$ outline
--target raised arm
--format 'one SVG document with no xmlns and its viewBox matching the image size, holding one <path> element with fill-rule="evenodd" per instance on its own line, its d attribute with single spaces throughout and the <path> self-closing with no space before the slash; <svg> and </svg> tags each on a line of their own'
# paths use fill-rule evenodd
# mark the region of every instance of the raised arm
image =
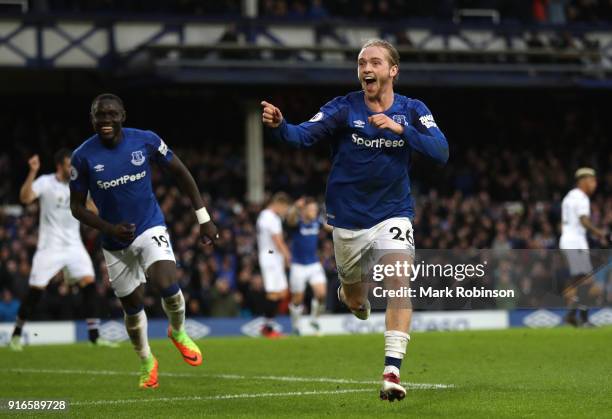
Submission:
<svg viewBox="0 0 612 419">
<path fill-rule="evenodd" d="M 286 224 L 291 227 L 294 227 L 298 225 L 300 215 L 300 211 L 304 208 L 305 199 L 302 197 L 295 202 L 289 209 L 287 213 L 286 220 Z"/>
<path fill-rule="evenodd" d="M 33 183 L 40 168 L 40 161 L 38 155 L 34 155 L 28 160 L 28 164 L 30 169 L 25 181 L 21 187 L 19 197 L 22 204 L 27 205 L 31 203 L 38 198 L 33 188 Z"/>
</svg>

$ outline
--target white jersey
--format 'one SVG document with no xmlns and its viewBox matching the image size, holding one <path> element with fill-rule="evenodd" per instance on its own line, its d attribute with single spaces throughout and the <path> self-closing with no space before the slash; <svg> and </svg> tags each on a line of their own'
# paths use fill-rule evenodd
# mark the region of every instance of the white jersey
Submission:
<svg viewBox="0 0 612 419">
<path fill-rule="evenodd" d="M 586 230 L 580 221 L 580 217 L 585 216 L 590 217 L 590 201 L 588 196 L 581 189 L 574 188 L 565 196 L 562 202 L 562 233 L 560 243 L 560 248 L 572 248 L 577 249 L 588 248 L 586 237 Z"/>
<path fill-rule="evenodd" d="M 40 207 L 38 249 L 45 249 L 52 248 L 60 250 L 66 247 L 75 245 L 82 246 L 80 231 L 80 223 L 72 215 L 70 208 L 70 192 L 68 182 L 63 182 L 58 180 L 55 174 L 47 174 L 39 177 L 33 182 L 32 187 L 35 197 L 39 198 Z"/>
<path fill-rule="evenodd" d="M 283 259 L 282 254 L 272 239 L 272 236 L 276 234 L 282 234 L 282 221 L 279 215 L 269 209 L 264 209 L 258 217 L 256 225 L 260 264 L 267 262 L 274 263 L 279 261 L 282 263 Z"/>
</svg>

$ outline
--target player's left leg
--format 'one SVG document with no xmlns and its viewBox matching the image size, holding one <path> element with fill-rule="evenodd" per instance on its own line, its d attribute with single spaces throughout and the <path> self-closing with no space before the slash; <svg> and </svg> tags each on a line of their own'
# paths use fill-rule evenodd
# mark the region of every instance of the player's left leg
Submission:
<svg viewBox="0 0 612 419">
<path fill-rule="evenodd" d="M 580 326 L 587 328 L 595 327 L 595 325 L 589 321 L 589 314 L 588 316 L 589 307 L 598 301 L 602 296 L 603 292 L 600 286 L 591 273 L 578 287 L 577 294 L 579 303 L 578 308 L 580 316 Z"/>
<path fill-rule="evenodd" d="M 137 250 L 139 255 L 139 262 L 146 276 L 160 293 L 162 298 L 162 306 L 169 320 L 168 336 L 181 354 L 184 361 L 193 366 L 201 365 L 202 361 L 202 355 L 199 348 L 188 335 L 184 327 L 185 321 L 185 301 L 177 280 L 176 269 L 176 263 L 168 232 L 166 226 L 155 226 L 144 231 L 134 240 L 133 245 Z"/>
<path fill-rule="evenodd" d="M 12 335 L 9 344 L 9 348 L 15 351 L 22 351 L 23 347 L 21 341 L 22 330 L 25 323 L 30 317 L 44 294 L 45 288 L 30 286 L 24 299 L 19 308 Z"/>
<path fill-rule="evenodd" d="M 309 280 L 313 293 L 313 298 L 311 302 L 311 325 L 315 330 L 318 335 L 320 330 L 319 317 L 325 310 L 325 305 L 327 289 L 326 278 L 325 273 L 320 263 L 312 264 Z"/>
<path fill-rule="evenodd" d="M 291 295 L 291 302 L 289 305 L 289 309 L 292 327 L 292 333 L 298 335 L 300 334 L 299 325 L 304 308 L 303 304 L 305 285 L 306 287 L 306 278 L 303 265 L 297 264 L 292 264 L 290 270 L 289 283 Z"/>
<path fill-rule="evenodd" d="M 29 320 L 41 299 L 48 284 L 53 277 L 59 272 L 63 265 L 63 261 L 59 256 L 57 249 L 38 249 L 35 253 L 32 262 L 32 266 L 29 278 L 29 288 L 26 296 L 20 306 L 9 346 L 9 348 L 15 351 L 20 351 L 23 349 L 21 341 L 22 330 L 27 320 Z"/>
<path fill-rule="evenodd" d="M 284 265 L 282 259 L 276 263 L 260 264 L 260 268 L 264 282 L 264 286 L 266 293 L 266 302 L 264 314 L 265 318 L 264 324 L 261 330 L 261 335 L 267 338 L 274 339 L 282 337 L 282 333 L 276 330 L 274 326 L 274 319 L 276 316 L 280 302 L 287 297 L 288 292 L 287 281 Z"/>
<path fill-rule="evenodd" d="M 409 297 L 388 297 L 386 303 L 386 315 L 385 319 L 386 329 L 384 334 L 385 344 L 385 364 L 383 372 L 383 382 L 379 397 L 383 400 L 402 400 L 406 394 L 406 390 L 400 383 L 400 369 L 410 338 L 409 331 L 412 315 L 412 307 Z M 412 264 L 414 260 L 414 242 L 411 221 L 407 218 L 392 218 L 375 226 L 373 233 L 373 247 L 377 252 L 374 258 L 384 265 L 395 266 L 398 262 Z M 393 276 L 385 278 L 384 285 L 387 290 L 400 290 L 407 289 L 410 285 L 410 278 L 406 276 Z"/>
<path fill-rule="evenodd" d="M 147 271 L 147 275 L 150 280 L 160 292 L 162 299 L 162 307 L 167 316 L 169 321 L 168 332 L 168 336 L 182 356 L 184 361 L 190 365 L 197 366 L 202 363 L 202 354 L 199 348 L 195 343 L 188 335 L 185 329 L 185 300 L 181 290 L 176 279 L 176 265 L 174 261 L 164 260 L 159 260 L 151 265 Z"/>
</svg>

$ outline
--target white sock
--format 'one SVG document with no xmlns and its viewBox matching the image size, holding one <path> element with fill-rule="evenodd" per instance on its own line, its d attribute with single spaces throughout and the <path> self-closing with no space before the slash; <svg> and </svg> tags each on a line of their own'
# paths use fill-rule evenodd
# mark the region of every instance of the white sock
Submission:
<svg viewBox="0 0 612 419">
<path fill-rule="evenodd" d="M 135 350 L 141 359 L 147 359 L 151 356 L 151 351 L 149 346 L 147 332 L 147 316 L 143 308 L 141 311 L 134 315 L 129 315 L 125 313 L 124 317 L 126 329 Z"/>
<path fill-rule="evenodd" d="M 173 331 L 179 331 L 183 329 L 185 321 L 185 302 L 181 289 L 175 295 L 168 297 L 162 299 L 162 307 L 168 318 Z"/>
<path fill-rule="evenodd" d="M 389 330 L 384 333 L 385 343 L 385 357 L 395 358 L 402 360 L 406 352 L 407 345 L 411 337 L 406 333 L 394 330 Z M 400 373 L 399 368 L 394 365 L 386 365 L 383 374 L 392 373 L 399 377 Z M 401 361 L 399 361 L 399 362 L 401 366 Z"/>
<path fill-rule="evenodd" d="M 300 318 L 304 308 L 303 305 L 295 305 L 291 302 L 288 307 L 289 309 L 291 319 L 292 329 L 294 330 L 298 330 L 299 328 L 299 324 Z"/>
<path fill-rule="evenodd" d="M 318 317 L 323 313 L 325 309 L 325 305 L 320 303 L 318 299 L 314 298 L 311 301 L 311 314 L 312 318 L 314 321 L 318 320 Z"/>
<path fill-rule="evenodd" d="M 393 330 L 389 330 L 384 332 L 385 344 L 385 356 L 401 359 L 403 359 L 404 355 L 405 355 L 408 342 L 410 340 L 410 336 L 406 333 L 399 331 Z"/>
</svg>

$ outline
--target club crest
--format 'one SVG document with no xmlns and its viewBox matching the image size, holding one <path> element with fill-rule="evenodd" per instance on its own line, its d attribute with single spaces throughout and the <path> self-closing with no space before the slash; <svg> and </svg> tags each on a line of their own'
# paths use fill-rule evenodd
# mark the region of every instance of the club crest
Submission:
<svg viewBox="0 0 612 419">
<path fill-rule="evenodd" d="M 131 163 L 136 166 L 141 166 L 145 161 L 145 157 L 142 151 L 138 150 L 131 153 L 132 159 L 131 158 Z"/>
<path fill-rule="evenodd" d="M 392 118 L 393 121 L 399 124 L 404 126 L 408 125 L 405 115 L 393 115 Z"/>
</svg>

